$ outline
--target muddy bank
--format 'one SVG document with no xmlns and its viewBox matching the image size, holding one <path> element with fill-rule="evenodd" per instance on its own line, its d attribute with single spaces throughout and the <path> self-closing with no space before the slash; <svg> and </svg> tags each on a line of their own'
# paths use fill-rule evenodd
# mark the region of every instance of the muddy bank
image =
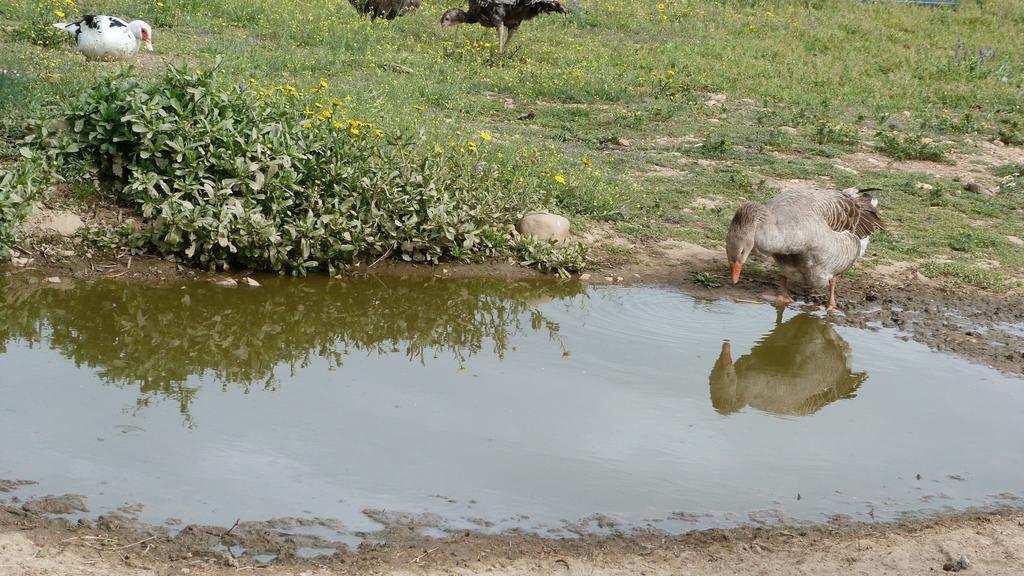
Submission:
<svg viewBox="0 0 1024 576">
<path fill-rule="evenodd" d="M 174 537 L 166 527 L 148 527 L 102 517 L 95 522 L 53 519 L 14 505 L 0 506 L 0 573 L 7 575 L 108 574 L 234 574 L 241 570 L 256 570 L 262 574 L 530 574 L 553 573 L 584 574 L 788 574 L 843 575 L 940 573 L 965 568 L 976 574 L 1005 575 L 1024 573 L 1024 510 L 976 512 L 892 523 L 846 524 L 839 517 L 831 525 L 813 526 L 747 527 L 696 532 L 675 536 L 652 533 L 554 540 L 518 534 L 488 536 L 469 532 L 450 533 L 439 540 L 419 534 L 416 519 L 401 519 L 355 550 L 312 537 L 289 535 L 286 531 L 318 524 L 316 519 L 281 519 L 269 522 L 239 523 L 231 527 L 186 526 Z M 317 552 L 316 558 L 301 558 L 300 550 Z"/>
</svg>

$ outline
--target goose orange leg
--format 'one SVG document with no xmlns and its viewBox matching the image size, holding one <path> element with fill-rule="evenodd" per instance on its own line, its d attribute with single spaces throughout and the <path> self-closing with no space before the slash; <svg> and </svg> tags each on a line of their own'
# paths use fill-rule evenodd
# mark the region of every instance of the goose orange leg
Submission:
<svg viewBox="0 0 1024 576">
<path fill-rule="evenodd" d="M 794 301 L 788 289 L 788 280 L 784 275 L 780 281 L 778 292 L 776 298 L 776 306 L 779 308 L 784 308 L 790 304 L 792 304 Z"/>
<path fill-rule="evenodd" d="M 829 282 L 829 301 L 826 310 L 827 313 L 832 313 L 838 311 L 835 295 L 835 291 L 837 284 L 837 278 L 833 277 Z"/>
</svg>

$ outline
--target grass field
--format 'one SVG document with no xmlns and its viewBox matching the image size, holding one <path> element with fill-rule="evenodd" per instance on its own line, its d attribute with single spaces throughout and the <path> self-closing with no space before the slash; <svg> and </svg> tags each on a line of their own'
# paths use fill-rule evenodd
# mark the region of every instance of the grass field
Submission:
<svg viewBox="0 0 1024 576">
<path fill-rule="evenodd" d="M 0 113 L 6 117 L 0 163 L 16 164 L 17 120 L 74 97 L 116 66 L 84 62 L 67 39 L 39 32 L 60 13 L 105 13 L 145 19 L 153 25 L 156 52 L 142 55 L 133 73 L 140 78 L 158 78 L 169 62 L 208 72 L 222 55 L 218 78 L 227 86 L 308 88 L 326 85 L 319 97 L 336 100 L 346 117 L 373 124 L 386 133 L 415 133 L 442 147 L 468 154 L 485 147 L 495 163 L 511 157 L 529 157 L 527 169 L 579 228 L 610 221 L 618 234 L 635 241 L 675 238 L 720 247 L 732 211 L 744 200 L 770 197 L 770 180 L 828 178 L 835 186 L 883 187 L 882 212 L 891 229 L 874 244 L 868 264 L 893 260 L 923 263 L 922 272 L 989 289 L 1012 288 L 1024 273 L 1024 249 L 1014 241 L 1024 235 L 1024 167 L 1008 152 L 1024 142 L 1024 4 L 1015 0 L 966 0 L 958 10 L 839 0 L 771 1 L 709 1 L 581 0 L 571 4 L 568 17 L 547 16 L 524 24 L 508 55 L 496 56 L 494 31 L 473 25 L 443 30 L 437 24 L 449 1 L 423 0 L 419 14 L 390 21 L 369 22 L 344 1 L 250 0 L 95 0 L 9 0 L 1 9 Z M 988 180 L 992 198 L 965 191 L 957 178 L 964 159 L 989 153 L 999 150 L 971 179 Z M 847 160 L 860 153 L 885 162 L 855 167 Z M 905 161 L 897 169 L 885 165 L 894 158 Z M 927 159 L 938 168 L 921 168 Z"/>
</svg>

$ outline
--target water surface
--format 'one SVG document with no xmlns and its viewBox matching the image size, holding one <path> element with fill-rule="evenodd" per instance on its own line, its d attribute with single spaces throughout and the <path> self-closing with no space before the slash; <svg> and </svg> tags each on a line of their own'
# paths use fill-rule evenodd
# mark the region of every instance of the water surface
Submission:
<svg viewBox="0 0 1024 576">
<path fill-rule="evenodd" d="M 13 495 L 84 493 L 93 514 L 142 503 L 141 520 L 230 525 L 238 518 L 318 517 L 336 519 L 337 533 L 378 529 L 394 512 L 414 514 L 421 525 L 498 531 L 515 527 L 557 536 L 588 529 L 655 527 L 673 531 L 750 522 L 823 521 L 836 513 L 863 519 L 995 504 L 1024 493 L 1024 451 L 1020 451 L 1024 382 L 881 332 L 833 327 L 820 317 L 791 311 L 779 319 L 769 306 L 703 301 L 672 290 L 484 280 L 268 279 L 260 289 L 233 289 L 194 284 L 155 287 L 111 282 L 41 285 L 0 279 L 0 478 L 38 480 Z"/>
</svg>

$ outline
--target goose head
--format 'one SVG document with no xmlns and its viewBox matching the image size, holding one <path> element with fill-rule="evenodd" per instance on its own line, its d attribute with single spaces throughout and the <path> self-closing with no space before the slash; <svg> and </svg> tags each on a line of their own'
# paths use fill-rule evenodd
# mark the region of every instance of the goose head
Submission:
<svg viewBox="0 0 1024 576">
<path fill-rule="evenodd" d="M 140 43 L 140 45 L 144 45 L 148 51 L 153 51 L 152 36 L 152 30 L 149 24 L 140 20 L 134 20 L 128 24 L 128 28 Z"/>
<path fill-rule="evenodd" d="M 748 203 L 741 206 L 734 215 L 726 239 L 726 250 L 731 270 L 731 282 L 734 284 L 738 283 L 743 266 L 754 249 L 756 232 L 758 225 L 766 210 L 763 206 L 755 203 Z"/>
</svg>

